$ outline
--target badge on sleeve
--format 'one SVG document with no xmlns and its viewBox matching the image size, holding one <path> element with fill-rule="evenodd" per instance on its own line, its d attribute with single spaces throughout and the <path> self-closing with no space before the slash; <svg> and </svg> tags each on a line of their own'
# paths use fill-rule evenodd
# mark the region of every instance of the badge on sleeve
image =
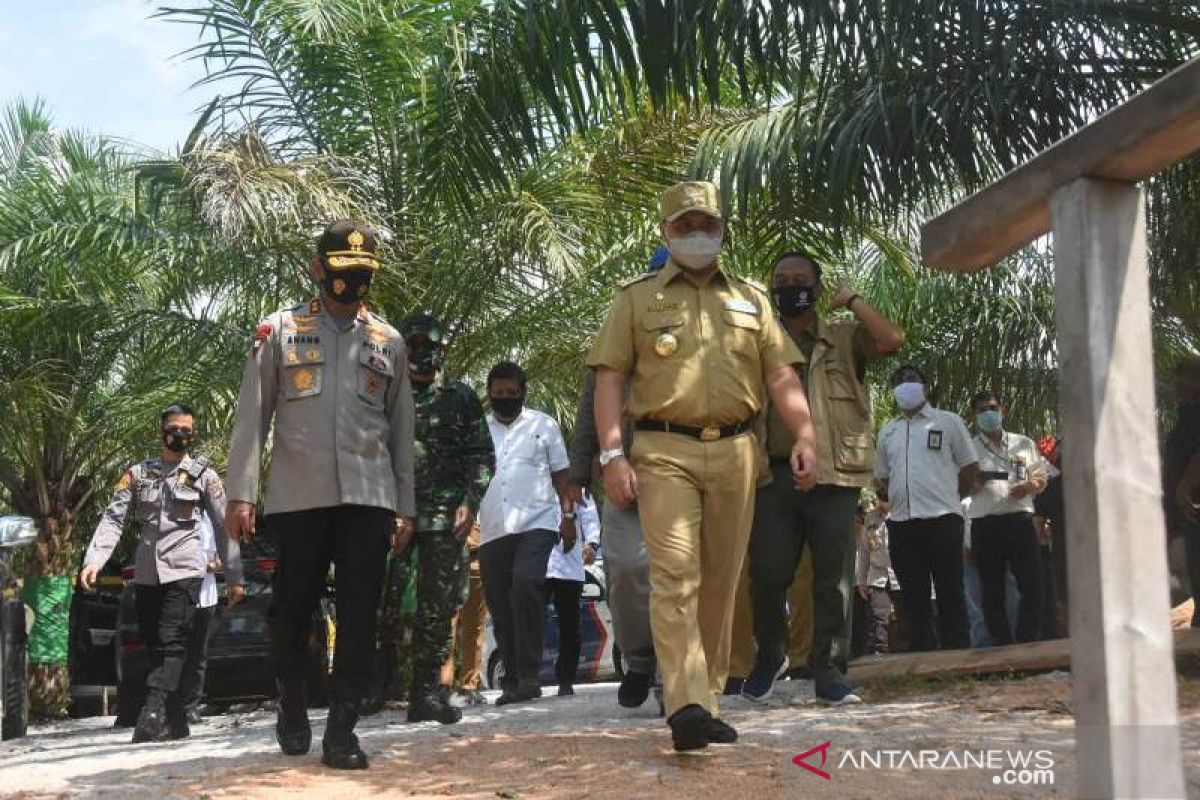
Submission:
<svg viewBox="0 0 1200 800">
<path fill-rule="evenodd" d="M 258 325 L 255 330 L 253 348 L 253 352 L 257 353 L 266 339 L 270 337 L 273 331 L 273 327 L 270 323 L 264 322 Z"/>
<path fill-rule="evenodd" d="M 928 449 L 940 451 L 942 449 L 943 437 L 943 431 L 935 429 L 931 429 L 928 433 L 927 445 Z"/>
</svg>

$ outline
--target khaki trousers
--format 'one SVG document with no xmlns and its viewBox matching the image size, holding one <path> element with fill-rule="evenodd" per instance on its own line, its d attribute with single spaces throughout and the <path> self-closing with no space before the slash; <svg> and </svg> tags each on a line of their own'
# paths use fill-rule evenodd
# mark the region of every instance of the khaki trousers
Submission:
<svg viewBox="0 0 1200 800">
<path fill-rule="evenodd" d="M 807 665 L 813 632 L 813 614 L 812 601 L 813 573 L 811 553 L 806 546 L 798 566 L 795 578 L 788 595 L 789 619 L 789 642 L 788 646 L 789 668 Z M 728 675 L 745 679 L 753 668 L 756 655 L 753 628 L 753 613 L 750 593 L 749 564 L 747 559 L 740 578 L 736 596 L 729 668 Z"/>
<path fill-rule="evenodd" d="M 634 439 L 630 458 L 638 480 L 638 506 L 650 564 L 650 611 L 655 650 L 663 679 L 665 711 L 668 717 L 687 705 L 698 704 L 715 716 L 728 673 L 735 593 L 746 556 L 753 515 L 756 445 L 754 434 L 745 434 L 709 442 L 674 433 L 639 431 Z"/>
<path fill-rule="evenodd" d="M 485 623 L 487 614 L 478 559 L 476 555 L 471 558 L 469 566 L 469 591 L 465 602 L 452 621 L 452 648 L 441 668 L 439 684 L 446 686 L 454 686 L 455 653 L 461 654 L 461 676 L 460 687 L 465 693 L 477 689 L 481 683 L 482 658 L 485 647 Z"/>
</svg>

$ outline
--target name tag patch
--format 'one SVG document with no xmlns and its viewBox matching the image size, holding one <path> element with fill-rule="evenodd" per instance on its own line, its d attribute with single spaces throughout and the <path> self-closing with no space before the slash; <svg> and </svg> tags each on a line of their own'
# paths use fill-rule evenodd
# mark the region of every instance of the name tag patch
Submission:
<svg viewBox="0 0 1200 800">
<path fill-rule="evenodd" d="M 759 313 L 758 307 L 753 303 L 744 299 L 736 298 L 726 300 L 724 305 L 725 309 L 730 311 L 755 315 Z"/>
</svg>

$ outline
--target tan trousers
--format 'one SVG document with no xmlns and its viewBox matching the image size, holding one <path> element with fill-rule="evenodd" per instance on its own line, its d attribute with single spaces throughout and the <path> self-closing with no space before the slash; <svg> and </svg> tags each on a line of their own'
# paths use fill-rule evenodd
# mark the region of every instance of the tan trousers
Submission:
<svg viewBox="0 0 1200 800">
<path fill-rule="evenodd" d="M 485 648 L 485 623 L 487 615 L 477 555 L 473 556 L 469 565 L 469 586 L 468 595 L 464 604 L 455 615 L 452 621 L 452 648 L 441 668 L 439 684 L 446 686 L 454 686 L 455 658 L 456 651 L 461 657 L 462 672 L 460 686 L 465 693 L 479 688 L 481 682 L 483 653 Z"/>
<path fill-rule="evenodd" d="M 805 548 L 797 569 L 796 576 L 788 595 L 788 602 L 790 611 L 788 656 L 790 669 L 807 664 L 813 631 L 812 587 L 813 583 L 812 559 L 809 550 Z M 752 607 L 749 588 L 749 565 L 747 559 L 740 578 L 735 602 L 730 661 L 728 675 L 745 679 L 754 668 L 755 650 Z"/>
<path fill-rule="evenodd" d="M 751 433 L 705 443 L 685 435 L 657 432 L 638 432 L 631 449 L 631 462 L 638 479 L 639 510 L 650 564 L 650 615 L 656 654 L 663 679 L 665 711 L 668 717 L 687 705 L 698 704 L 715 716 L 719 713 L 717 698 L 723 690 L 728 673 L 735 593 L 746 556 L 753 513 L 756 441 Z"/>
</svg>

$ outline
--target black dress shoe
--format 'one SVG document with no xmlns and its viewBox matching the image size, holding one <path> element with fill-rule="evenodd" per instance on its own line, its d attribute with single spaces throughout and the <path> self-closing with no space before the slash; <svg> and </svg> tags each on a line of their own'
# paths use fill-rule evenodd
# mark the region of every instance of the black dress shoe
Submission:
<svg viewBox="0 0 1200 800">
<path fill-rule="evenodd" d="M 190 737 L 190 727 L 186 715 L 177 715 L 168 714 L 167 727 L 167 739 L 172 740 L 178 740 L 185 739 Z"/>
<path fill-rule="evenodd" d="M 156 742 L 165 741 L 168 735 L 165 710 L 160 706 L 144 706 L 140 713 L 132 735 L 132 743 Z"/>
<path fill-rule="evenodd" d="M 436 721 L 443 724 L 453 724 L 459 722 L 462 717 L 462 711 L 447 702 L 443 702 L 439 696 L 431 694 L 424 694 L 410 702 L 407 713 L 408 722 Z"/>
<path fill-rule="evenodd" d="M 542 690 L 540 686 L 534 685 L 514 688 L 506 688 L 498 700 L 497 698 L 496 705 L 498 706 L 527 701 L 540 698 L 542 695 Z"/>
<path fill-rule="evenodd" d="M 711 718 L 705 728 L 705 734 L 710 744 L 732 744 L 738 741 L 738 734 L 734 728 L 718 718 Z"/>
<path fill-rule="evenodd" d="M 622 680 L 618 690 L 618 702 L 620 706 L 627 708 L 636 708 L 641 706 L 648 698 L 652 683 L 652 676 L 646 673 L 632 672 L 627 672 Z"/>
<path fill-rule="evenodd" d="M 677 752 L 686 752 L 698 750 L 707 747 L 710 742 L 708 735 L 708 726 L 713 720 L 709 712 L 701 706 L 696 704 L 690 704 L 677 711 L 667 720 L 671 729 L 674 748 Z"/>
<path fill-rule="evenodd" d="M 562 697 L 565 696 L 573 696 L 575 693 L 572 685 L 568 683 L 560 684 L 558 691 L 558 696 Z"/>
</svg>

